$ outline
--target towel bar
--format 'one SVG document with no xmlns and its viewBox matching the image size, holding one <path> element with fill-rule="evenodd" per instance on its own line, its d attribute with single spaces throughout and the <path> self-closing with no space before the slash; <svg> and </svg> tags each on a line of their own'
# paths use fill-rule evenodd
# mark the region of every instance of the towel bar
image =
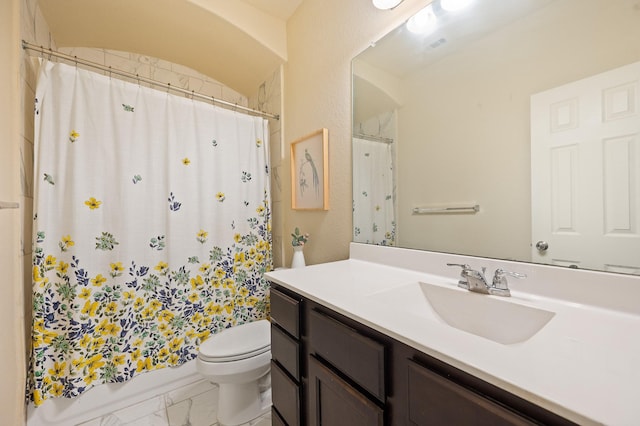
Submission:
<svg viewBox="0 0 640 426">
<path fill-rule="evenodd" d="M 431 208 L 423 207 L 415 207 L 412 211 L 414 215 L 429 214 L 454 213 L 476 213 L 480 210 L 480 206 L 477 204 L 470 206 L 462 206 L 440 207 L 429 207 Z"/>
<path fill-rule="evenodd" d="M 15 209 L 19 208 L 19 203 L 15 202 L 12 202 L 0 201 L 0 209 Z"/>
</svg>

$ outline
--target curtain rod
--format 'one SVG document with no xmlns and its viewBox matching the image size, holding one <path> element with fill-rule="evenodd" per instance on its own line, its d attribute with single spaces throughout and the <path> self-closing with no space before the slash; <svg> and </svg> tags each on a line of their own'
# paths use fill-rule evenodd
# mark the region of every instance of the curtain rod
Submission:
<svg viewBox="0 0 640 426">
<path fill-rule="evenodd" d="M 29 43 L 22 39 L 22 48 L 38 52 L 44 54 L 87 66 L 107 72 L 129 78 L 155 86 L 164 88 L 185 94 L 191 97 L 221 105 L 227 108 L 232 109 L 240 110 L 247 113 L 273 119 L 280 120 L 280 115 L 257 110 L 205 95 L 174 86 L 169 83 L 163 83 L 131 73 L 125 71 L 114 69 L 110 66 L 106 66 L 59 52 Z"/>
<path fill-rule="evenodd" d="M 355 133 L 354 132 L 353 137 L 367 140 L 375 142 L 380 142 L 390 144 L 394 142 L 394 139 L 380 136 L 370 135 L 359 133 Z"/>
</svg>

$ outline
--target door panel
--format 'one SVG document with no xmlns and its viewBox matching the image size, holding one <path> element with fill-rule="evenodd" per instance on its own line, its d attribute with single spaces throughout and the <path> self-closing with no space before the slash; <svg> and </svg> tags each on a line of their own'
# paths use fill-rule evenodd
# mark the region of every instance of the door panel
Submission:
<svg viewBox="0 0 640 426">
<path fill-rule="evenodd" d="M 532 210 L 532 261 L 567 266 L 640 274 L 640 61 L 594 76 L 533 95 L 531 99 Z M 546 251 L 536 249 L 538 240 L 549 243 Z"/>
</svg>

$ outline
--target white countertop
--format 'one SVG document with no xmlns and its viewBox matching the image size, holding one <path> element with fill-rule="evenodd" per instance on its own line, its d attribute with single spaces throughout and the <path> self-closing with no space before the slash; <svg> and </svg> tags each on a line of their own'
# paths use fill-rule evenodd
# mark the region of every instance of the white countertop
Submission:
<svg viewBox="0 0 640 426">
<path fill-rule="evenodd" d="M 287 269 L 266 273 L 268 279 L 404 343 L 580 424 L 640 425 L 640 314 L 632 308 L 640 309 L 640 277 L 570 270 L 570 276 L 565 269 L 407 250 L 352 244 L 351 259 L 296 269 Z M 526 280 L 510 282 L 512 290 L 511 302 L 524 304 L 555 312 L 553 319 L 535 335 L 524 342 L 504 345 L 457 329 L 429 315 L 417 315 L 400 306 L 391 306 L 376 294 L 386 290 L 403 291 L 420 280 L 455 288 L 460 270 L 442 267 L 443 261 L 490 266 L 498 266 L 517 271 L 525 269 L 529 276 Z M 574 301 L 568 296 L 571 292 L 558 288 L 563 286 L 578 294 Z M 563 281 L 553 283 L 554 274 Z M 587 304 L 585 300 L 602 302 Z"/>
</svg>

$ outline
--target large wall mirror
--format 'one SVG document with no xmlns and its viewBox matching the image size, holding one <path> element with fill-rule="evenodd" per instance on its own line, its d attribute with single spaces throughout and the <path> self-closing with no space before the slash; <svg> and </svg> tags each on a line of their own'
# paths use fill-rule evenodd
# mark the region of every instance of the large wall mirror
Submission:
<svg viewBox="0 0 640 426">
<path fill-rule="evenodd" d="M 434 0 L 408 25 L 403 24 L 353 59 L 353 147 L 354 241 L 629 274 L 640 274 L 640 0 L 472 0 L 464 10 L 448 10 L 447 0 Z"/>
</svg>

